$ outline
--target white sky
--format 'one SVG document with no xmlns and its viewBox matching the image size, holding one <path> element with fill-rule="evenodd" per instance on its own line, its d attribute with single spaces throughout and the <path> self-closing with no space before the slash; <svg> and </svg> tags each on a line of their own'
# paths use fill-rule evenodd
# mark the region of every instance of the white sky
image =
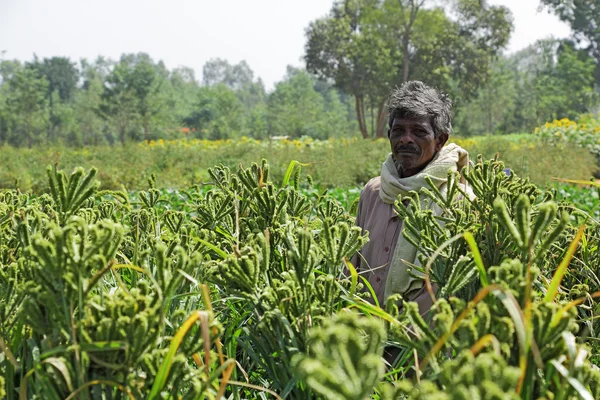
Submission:
<svg viewBox="0 0 600 400">
<path fill-rule="evenodd" d="M 260 76 L 269 89 L 284 76 L 287 65 L 301 66 L 305 40 L 304 32 L 310 21 L 323 16 L 330 10 L 334 0 L 100 0 L 0 0 L 0 52 L 5 51 L 4 59 L 32 60 L 34 52 L 40 57 L 66 56 L 75 62 L 84 57 L 93 60 L 99 55 L 117 60 L 122 53 L 146 52 L 155 60 L 163 59 L 168 68 L 187 66 L 195 69 L 197 79 L 201 80 L 202 65 L 211 58 L 224 58 L 233 64 L 245 59 L 256 76 Z M 513 12 L 515 29 L 507 50 L 511 52 L 521 49 L 541 38 L 553 36 L 558 38 L 568 36 L 570 31 L 567 25 L 545 11 L 537 12 L 539 0 L 488 0 L 490 4 L 506 5 Z"/>
</svg>

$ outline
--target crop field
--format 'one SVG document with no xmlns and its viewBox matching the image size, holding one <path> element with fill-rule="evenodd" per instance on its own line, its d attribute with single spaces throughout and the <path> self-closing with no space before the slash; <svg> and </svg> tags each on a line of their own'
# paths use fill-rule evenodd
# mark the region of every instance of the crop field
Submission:
<svg viewBox="0 0 600 400">
<path fill-rule="evenodd" d="M 66 171 L 72 171 L 75 167 L 98 168 L 98 179 L 101 183 L 101 189 L 138 190 L 145 188 L 147 179 L 154 173 L 158 188 L 184 190 L 192 186 L 212 182 L 207 169 L 220 164 L 235 170 L 241 165 L 247 166 L 264 158 L 269 160 L 273 180 L 280 183 L 291 160 L 297 160 L 303 163 L 303 172 L 312 176 L 315 185 L 324 188 L 346 188 L 362 186 L 371 178 L 379 174 L 382 162 L 390 151 L 388 140 L 339 139 L 321 140 L 307 139 L 262 141 L 243 138 L 239 140 L 223 140 L 219 141 L 195 140 L 150 141 L 122 146 L 106 146 L 74 148 L 56 146 L 27 148 L 0 147 L 0 188 L 19 188 L 23 191 L 42 193 L 47 190 L 47 177 L 42 167 L 55 164 Z M 517 174 L 543 186 L 551 182 L 550 177 L 587 180 L 597 168 L 595 157 L 588 151 L 582 151 L 580 145 L 567 142 L 549 146 L 546 140 L 531 134 L 487 136 L 451 139 L 474 155 L 481 154 L 485 160 L 492 158 L 498 153 L 502 161 Z"/>
<path fill-rule="evenodd" d="M 0 1 L 0 400 L 600 400 L 600 0 L 537 0 L 535 10 L 510 1 L 454 0 L 345 0 L 305 2 L 192 1 L 151 4 L 88 2 Z M 536 27 L 534 35 L 517 35 L 525 25 Z"/>
<path fill-rule="evenodd" d="M 370 303 L 370 287 L 347 260 L 368 240 L 355 226 L 353 205 L 360 189 L 319 189 L 294 161 L 275 179 L 267 162 L 237 169 L 221 166 L 207 169 L 209 184 L 184 190 L 159 190 L 153 176 L 141 191 L 101 190 L 96 169 L 77 169 L 68 174 L 55 167 L 47 170 L 45 192 L 36 195 L 9 188 L 0 193 L 0 397 L 11 399 L 163 399 L 265 398 L 394 399 L 475 399 L 600 398 L 599 311 L 595 298 L 599 295 L 600 233 L 597 189 L 562 185 L 543 190 L 514 174 L 507 174 L 501 161 L 480 159 L 465 177 L 477 197 L 454 202 L 431 191 L 422 193 L 444 206 L 444 218 L 397 204 L 410 236 L 424 258 L 426 281 L 438 288 L 430 294 L 437 300 L 426 320 L 419 315 L 414 304 L 395 296 L 387 305 Z M 392 345 L 399 355 L 387 364 L 381 356 Z M 456 177 L 450 180 L 450 192 L 458 187 Z"/>
</svg>

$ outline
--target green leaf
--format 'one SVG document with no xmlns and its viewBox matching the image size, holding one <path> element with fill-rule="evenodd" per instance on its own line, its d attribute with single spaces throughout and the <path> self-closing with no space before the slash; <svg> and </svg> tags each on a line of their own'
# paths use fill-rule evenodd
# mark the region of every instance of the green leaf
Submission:
<svg viewBox="0 0 600 400">
<path fill-rule="evenodd" d="M 463 236 L 468 244 L 470 249 L 473 256 L 473 259 L 477 268 L 480 278 L 483 287 L 488 286 L 489 282 L 483 261 L 476 242 L 473 236 L 470 232 L 465 232 Z"/>
<path fill-rule="evenodd" d="M 553 301 L 558 291 L 561 282 L 566 272 L 568 266 L 577 248 L 577 246 L 583 235 L 585 229 L 585 225 L 581 225 L 575 237 L 571 243 L 567 251 L 565 256 L 556 270 L 547 292 L 543 300 L 547 302 Z"/>
<path fill-rule="evenodd" d="M 289 164 L 287 169 L 284 175 L 282 183 L 282 186 L 286 186 L 288 185 L 292 175 L 296 166 L 307 166 L 310 164 L 304 164 L 299 162 L 295 160 L 292 160 Z"/>
</svg>

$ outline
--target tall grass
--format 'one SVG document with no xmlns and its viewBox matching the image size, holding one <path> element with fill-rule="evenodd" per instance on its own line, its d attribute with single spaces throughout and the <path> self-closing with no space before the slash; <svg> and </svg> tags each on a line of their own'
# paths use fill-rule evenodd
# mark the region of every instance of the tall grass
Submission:
<svg viewBox="0 0 600 400">
<path fill-rule="evenodd" d="M 78 166 L 87 168 L 96 167 L 100 170 L 98 177 L 104 189 L 119 189 L 122 185 L 131 190 L 145 188 L 147 178 L 155 173 L 159 187 L 180 189 L 211 181 L 206 169 L 219 163 L 235 169 L 241 164 L 247 166 L 264 158 L 269 158 L 274 180 L 281 182 L 291 159 L 308 165 L 303 167 L 303 173 L 311 175 L 321 187 L 346 187 L 362 185 L 371 178 L 378 175 L 382 164 L 389 151 L 388 140 L 342 140 L 308 141 L 259 142 L 244 140 L 236 142 L 165 142 L 134 144 L 123 146 L 106 146 L 77 149 L 65 147 L 40 147 L 31 149 L 6 147 L 0 148 L 0 188 L 12 188 L 16 186 L 23 190 L 43 191 L 46 184 L 45 166 L 57 164 L 68 172 Z M 478 137 L 465 139 L 455 138 L 451 140 L 467 149 L 474 159 L 477 154 L 482 154 L 485 160 L 499 153 L 500 159 L 520 176 L 529 177 L 535 184 L 544 185 L 553 177 L 576 179 L 589 179 L 596 168 L 595 158 L 586 150 L 573 147 L 558 147 L 544 145 L 531 135 L 509 135 Z"/>
</svg>

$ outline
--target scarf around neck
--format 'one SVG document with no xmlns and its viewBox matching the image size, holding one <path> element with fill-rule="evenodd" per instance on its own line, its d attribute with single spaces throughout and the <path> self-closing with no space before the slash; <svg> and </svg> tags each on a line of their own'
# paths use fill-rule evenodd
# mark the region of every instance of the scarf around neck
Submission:
<svg viewBox="0 0 600 400">
<path fill-rule="evenodd" d="M 456 144 L 450 144 L 443 147 L 422 171 L 410 177 L 400 178 L 391 154 L 382 165 L 381 178 L 381 184 L 379 194 L 383 202 L 389 204 L 394 204 L 396 200 L 411 196 L 410 191 L 418 192 L 423 188 L 428 186 L 426 178 L 430 178 L 433 183 L 444 196 L 446 192 L 447 180 L 449 171 L 460 171 L 463 167 L 468 165 L 468 152 Z M 421 266 L 417 256 L 417 250 L 404 236 L 401 232 L 390 264 L 384 294 L 384 302 L 391 295 L 397 293 L 403 295 L 422 286 L 422 279 L 418 279 L 414 275 L 422 275 L 413 270 L 413 276 L 409 272 L 412 265 Z M 421 209 L 431 209 L 436 216 L 441 214 L 441 210 L 434 202 L 421 199 Z"/>
</svg>

